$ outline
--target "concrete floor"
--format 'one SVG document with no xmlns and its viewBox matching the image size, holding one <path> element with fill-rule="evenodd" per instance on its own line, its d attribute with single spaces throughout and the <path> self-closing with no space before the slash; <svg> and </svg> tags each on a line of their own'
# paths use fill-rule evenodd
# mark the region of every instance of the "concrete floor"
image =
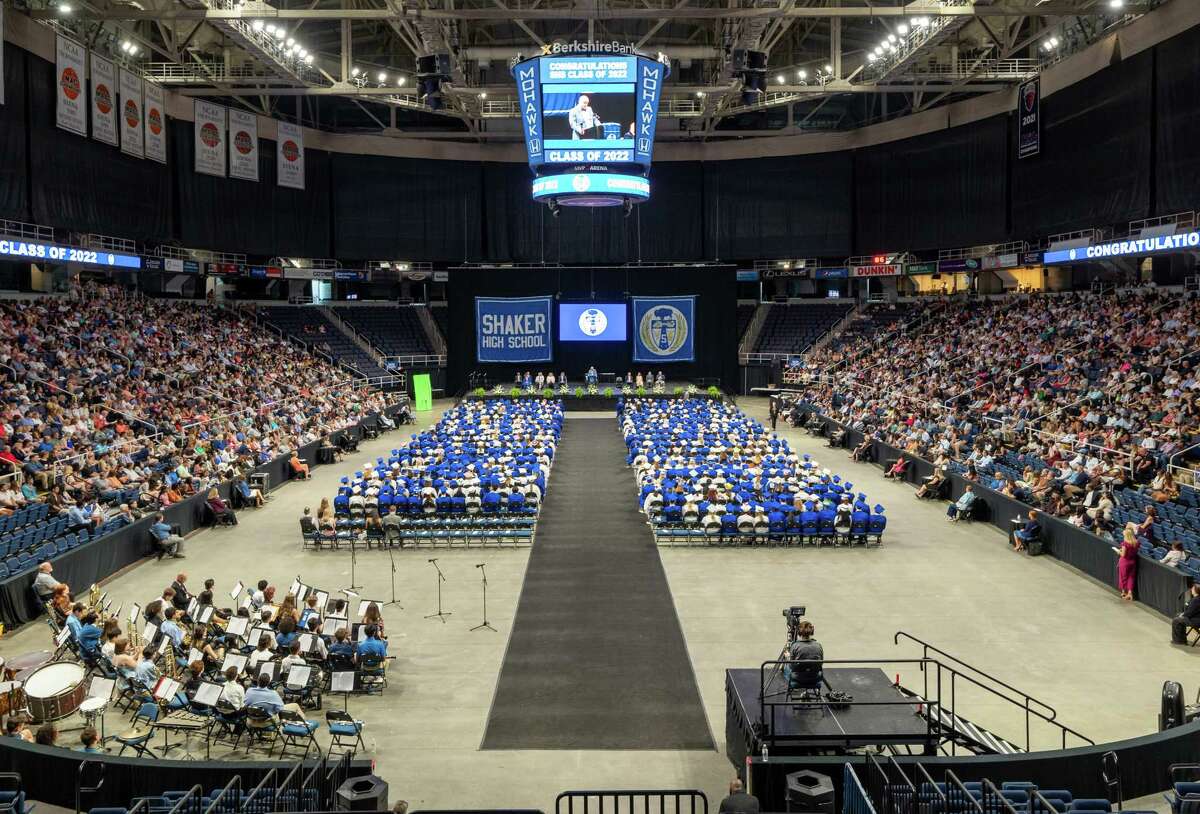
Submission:
<svg viewBox="0 0 1200 814">
<path fill-rule="evenodd" d="M 404 609 L 385 608 L 392 655 L 388 689 L 382 697 L 352 697 L 348 709 L 366 722 L 365 739 L 380 774 L 390 783 L 390 796 L 423 808 L 533 807 L 551 811 L 556 793 L 571 788 L 696 787 L 718 801 L 733 770 L 724 756 L 724 668 L 755 665 L 778 654 L 785 634 L 781 608 L 804 603 L 830 658 L 912 658 L 919 651 L 891 643 L 897 629 L 910 632 L 1056 706 L 1059 719 L 1099 742 L 1153 731 L 1162 680 L 1187 679 L 1200 654 L 1169 646 L 1166 620 L 1120 601 L 1115 592 L 1046 557 L 1031 559 L 1008 552 L 1001 535 L 989 527 L 948 524 L 941 505 L 915 501 L 911 487 L 885 481 L 876 468 L 857 464 L 799 431 L 780 428 L 801 452 L 809 452 L 886 507 L 890 520 L 883 547 L 876 549 L 661 549 L 663 559 L 718 750 L 711 752 L 544 751 L 478 751 L 528 559 L 528 550 L 408 550 L 396 553 L 396 591 Z M 186 561 L 143 562 L 104 586 L 119 601 L 144 603 L 161 592 L 181 564 L 195 586 L 211 575 L 221 587 L 266 577 L 283 590 L 298 573 L 306 582 L 332 591 L 350 584 L 348 553 L 301 551 L 297 523 L 302 509 L 333 493 L 342 474 L 398 445 L 407 433 L 394 433 L 363 445 L 357 457 L 315 471 L 311 482 L 284 485 L 264 509 L 243 511 L 238 528 L 204 531 L 191 538 Z M 957 695 L 962 713 L 1012 740 L 1023 740 L 1024 720 L 1002 704 L 964 690 Z M 363 597 L 390 598 L 388 553 L 361 552 L 356 573 Z M 34 623 L 0 639 L 0 655 L 7 657 L 48 646 L 46 626 Z M 445 624 L 421 618 L 436 609 L 436 584 L 430 556 L 438 556 L 447 577 L 442 601 L 453 614 Z M 488 563 L 488 614 L 499 633 L 469 631 L 480 619 L 479 562 Z M 745 398 L 741 407 L 765 420 L 766 401 Z M 1034 746 L 1053 746 L 1049 729 L 1034 727 Z M 419 423 L 429 425 L 450 402 L 441 401 Z M 917 685 L 912 666 L 887 668 Z M 126 721 L 110 712 L 108 732 L 123 730 Z M 326 706 L 341 706 L 341 699 L 327 697 Z"/>
</svg>

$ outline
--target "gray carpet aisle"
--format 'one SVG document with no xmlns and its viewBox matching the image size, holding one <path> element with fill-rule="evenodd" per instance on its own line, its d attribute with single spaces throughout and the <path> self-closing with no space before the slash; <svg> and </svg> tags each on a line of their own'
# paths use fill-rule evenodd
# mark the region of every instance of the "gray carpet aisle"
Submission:
<svg viewBox="0 0 1200 814">
<path fill-rule="evenodd" d="M 636 493 L 632 472 L 624 465 L 625 447 L 614 419 L 574 418 L 566 420 L 482 747 L 488 749 L 714 749 L 695 679 L 658 552 L 642 515 L 635 510 Z"/>
</svg>

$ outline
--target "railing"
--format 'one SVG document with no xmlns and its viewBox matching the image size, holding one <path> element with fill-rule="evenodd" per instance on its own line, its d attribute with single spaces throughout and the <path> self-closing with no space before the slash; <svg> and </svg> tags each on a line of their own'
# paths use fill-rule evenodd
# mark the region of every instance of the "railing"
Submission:
<svg viewBox="0 0 1200 814">
<path fill-rule="evenodd" d="M 203 806 L 204 794 L 202 786 L 198 784 L 191 787 L 185 796 L 179 799 L 167 814 L 203 814 Z"/>
<path fill-rule="evenodd" d="M 902 637 L 922 646 L 922 661 L 937 665 L 935 690 L 940 704 L 944 691 L 942 684 L 942 670 L 949 672 L 949 692 L 950 702 L 947 709 L 954 717 L 957 698 L 957 683 L 959 679 L 998 698 L 1022 709 L 1025 714 L 1025 751 L 1031 751 L 1031 725 L 1033 717 L 1055 726 L 1061 733 L 1062 748 L 1066 748 L 1067 735 L 1071 734 L 1088 744 L 1095 744 L 1092 740 L 1056 720 L 1057 712 L 1052 706 L 976 667 L 904 631 L 897 631 L 894 637 L 894 644 L 898 645 Z M 927 656 L 930 651 L 962 667 L 969 673 L 944 665 L 940 661 Z M 922 697 L 928 699 L 930 691 L 930 675 L 922 663 L 924 686 Z M 999 691 L 996 687 L 1001 688 L 1014 695 Z"/>
<path fill-rule="evenodd" d="M 1028 814 L 1057 814 L 1058 810 L 1052 802 L 1042 795 L 1040 791 L 1036 789 L 1031 789 L 1028 810 Z"/>
<path fill-rule="evenodd" d="M 296 764 L 276 789 L 272 807 L 267 810 L 275 814 L 289 814 L 303 810 L 301 798 L 301 791 L 305 778 L 303 762 Z"/>
<path fill-rule="evenodd" d="M 39 242 L 54 242 L 54 229 L 20 221 L 0 219 L 0 234 L 12 237 Z"/>
<path fill-rule="evenodd" d="M 852 767 L 850 763 L 845 763 L 843 769 L 843 777 L 842 814 L 877 814 L 875 807 Z"/>
<path fill-rule="evenodd" d="M 407 366 L 429 366 L 446 367 L 447 354 L 414 354 L 412 355 L 401 355 L 381 356 L 379 360 L 382 367 L 390 370 L 392 365 Z"/>
<path fill-rule="evenodd" d="M 106 763 L 85 759 L 80 764 L 76 773 L 75 792 L 75 814 L 80 814 L 82 809 L 81 802 L 82 795 L 95 793 L 103 787 L 106 768 Z M 95 766 L 99 769 L 97 780 L 93 785 L 83 786 L 85 770 L 91 766 Z"/>
<path fill-rule="evenodd" d="M 231 814 L 237 811 L 242 799 L 242 780 L 241 775 L 234 775 L 218 793 L 204 810 L 203 814 Z"/>
<path fill-rule="evenodd" d="M 335 800 L 337 791 L 350 775 L 350 768 L 352 753 L 348 752 L 342 754 L 335 764 L 325 773 L 320 803 L 322 810 L 329 811 L 336 809 Z"/>
<path fill-rule="evenodd" d="M 994 784 L 990 779 L 984 778 L 981 783 L 982 791 L 980 803 L 986 814 L 1017 814 L 1016 809 Z"/>
<path fill-rule="evenodd" d="M 772 306 L 768 304 L 759 304 L 743 335 L 739 338 L 740 342 L 738 350 L 740 356 L 750 353 L 760 334 L 763 325 Z"/>
<path fill-rule="evenodd" d="M 80 240 L 80 246 L 98 251 L 107 251 L 134 254 L 138 253 L 136 241 L 104 235 L 88 233 L 82 236 Z"/>
<path fill-rule="evenodd" d="M 739 354 L 739 364 L 769 364 L 778 361 L 785 361 L 793 357 L 800 356 L 807 352 L 813 346 L 809 345 L 802 351 L 790 353 L 759 353 L 761 352 Z"/>
<path fill-rule="evenodd" d="M 984 814 L 982 804 L 965 786 L 952 770 L 947 769 L 945 775 L 946 779 L 947 801 L 954 811 L 966 812 L 968 814 Z"/>
<path fill-rule="evenodd" d="M 276 780 L 278 769 L 271 768 L 243 800 L 241 806 L 241 811 L 248 814 L 252 812 L 269 812 L 274 811 L 274 792 L 276 788 Z M 293 767 L 292 773 L 298 772 L 298 767 Z"/>
<path fill-rule="evenodd" d="M 655 790 L 608 790 L 564 791 L 556 797 L 555 808 L 556 814 L 708 814 L 708 800 L 703 791 L 692 789 L 659 789 Z"/>
<path fill-rule="evenodd" d="M 877 802 L 879 807 L 879 814 L 913 814 L 914 808 L 918 800 L 918 790 L 895 760 L 889 757 L 888 763 L 896 777 L 890 776 L 887 768 L 880 764 L 878 756 L 868 751 L 866 766 L 866 784 L 870 799 Z"/>
</svg>

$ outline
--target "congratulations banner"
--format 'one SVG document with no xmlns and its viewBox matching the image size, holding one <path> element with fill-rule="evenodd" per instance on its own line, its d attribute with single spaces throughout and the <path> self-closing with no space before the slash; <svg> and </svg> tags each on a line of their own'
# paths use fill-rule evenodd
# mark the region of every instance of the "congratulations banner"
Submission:
<svg viewBox="0 0 1200 814">
<path fill-rule="evenodd" d="M 477 360 L 482 363 L 505 363 L 548 362 L 552 360 L 551 332 L 552 297 L 524 298 L 476 298 L 477 334 Z"/>
<path fill-rule="evenodd" d="M 633 298 L 633 313 L 634 335 L 633 358 L 634 362 L 648 362 L 657 363 L 694 361 L 694 324 L 695 296 L 660 298 Z"/>
</svg>

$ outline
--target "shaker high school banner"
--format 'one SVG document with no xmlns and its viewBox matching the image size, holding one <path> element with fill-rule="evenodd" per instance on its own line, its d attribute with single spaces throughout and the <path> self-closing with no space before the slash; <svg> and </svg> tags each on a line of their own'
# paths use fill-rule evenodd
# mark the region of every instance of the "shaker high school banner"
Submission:
<svg viewBox="0 0 1200 814">
<path fill-rule="evenodd" d="M 633 312 L 633 361 L 638 362 L 662 363 L 694 361 L 695 309 L 695 296 L 678 297 L 636 297 L 632 298 Z"/>
<path fill-rule="evenodd" d="M 479 297 L 475 298 L 476 314 L 477 362 L 505 363 L 548 362 L 552 360 L 551 329 L 552 298 L 548 296 L 527 298 L 489 298 Z"/>
</svg>

